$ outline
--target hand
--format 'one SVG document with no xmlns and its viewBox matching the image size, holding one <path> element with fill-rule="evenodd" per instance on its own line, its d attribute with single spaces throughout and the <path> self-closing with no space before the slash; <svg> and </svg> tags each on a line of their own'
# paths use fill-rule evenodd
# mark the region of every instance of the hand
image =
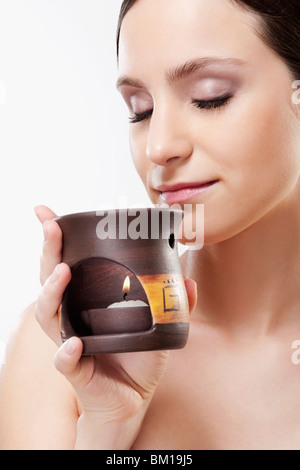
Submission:
<svg viewBox="0 0 300 470">
<path fill-rule="evenodd" d="M 83 412 L 79 422 L 77 446 L 87 448 L 93 447 L 100 448 L 130 448 L 138 432 L 154 392 L 165 370 L 169 351 L 155 351 L 119 354 L 111 354 L 95 356 L 82 356 L 83 345 L 80 339 L 76 337 L 71 338 L 62 345 L 58 323 L 57 312 L 61 302 L 63 293 L 71 278 L 71 273 L 69 267 L 61 261 L 62 235 L 59 225 L 52 219 L 57 216 L 49 209 L 44 206 L 38 206 L 35 212 L 43 225 L 45 237 L 41 259 L 41 282 L 43 286 L 36 305 L 36 317 L 42 328 L 59 347 L 55 357 L 56 368 L 63 374 L 73 387 L 82 407 Z M 185 280 L 191 311 L 196 303 L 196 287 L 193 280 Z M 105 436 L 100 430 L 105 428 Z"/>
</svg>

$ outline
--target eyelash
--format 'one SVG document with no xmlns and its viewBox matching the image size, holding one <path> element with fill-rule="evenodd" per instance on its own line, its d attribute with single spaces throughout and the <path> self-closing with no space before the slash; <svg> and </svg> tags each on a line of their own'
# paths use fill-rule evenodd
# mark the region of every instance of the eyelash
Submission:
<svg viewBox="0 0 300 470">
<path fill-rule="evenodd" d="M 232 97 L 231 95 L 224 95 L 211 100 L 206 101 L 204 100 L 193 100 L 193 104 L 198 108 L 202 109 L 207 110 L 217 109 L 227 105 Z"/>
<path fill-rule="evenodd" d="M 134 124 L 148 119 L 150 118 L 153 112 L 152 108 L 151 110 L 146 111 L 142 113 L 138 113 L 134 114 L 134 116 L 129 118 L 129 120 L 130 124 Z"/>
<path fill-rule="evenodd" d="M 226 96 L 221 96 L 216 98 L 212 100 L 193 100 L 192 102 L 198 109 L 209 110 L 217 109 L 227 105 L 232 97 L 231 95 L 224 95 Z M 133 124 L 144 121 L 150 118 L 153 112 L 153 110 L 152 109 L 141 113 L 137 113 L 132 117 L 129 118 L 130 125 L 131 124 Z"/>
</svg>

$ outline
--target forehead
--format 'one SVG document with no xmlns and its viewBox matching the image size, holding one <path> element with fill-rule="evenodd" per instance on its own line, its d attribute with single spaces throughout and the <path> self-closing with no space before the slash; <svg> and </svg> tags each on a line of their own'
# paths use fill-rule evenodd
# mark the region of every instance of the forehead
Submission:
<svg viewBox="0 0 300 470">
<path fill-rule="evenodd" d="M 228 0 L 138 0 L 124 18 L 121 30 L 120 39 L 119 70 L 120 74 L 141 73 L 148 72 L 151 67 L 175 66 L 191 57 L 235 57 L 239 59 L 245 59 L 245 55 L 253 53 L 253 50 L 264 45 L 255 33 L 254 27 L 257 20 L 251 15 L 239 9 Z"/>
</svg>

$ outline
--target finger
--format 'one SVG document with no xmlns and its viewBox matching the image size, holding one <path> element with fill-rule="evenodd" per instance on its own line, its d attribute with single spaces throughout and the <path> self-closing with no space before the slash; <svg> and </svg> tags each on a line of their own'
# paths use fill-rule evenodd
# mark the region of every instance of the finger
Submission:
<svg viewBox="0 0 300 470">
<path fill-rule="evenodd" d="M 55 355 L 54 360 L 55 366 L 58 371 L 63 374 L 77 391 L 84 388 L 90 381 L 94 372 L 94 360 L 92 356 L 82 357 L 83 344 L 79 337 L 72 337 L 65 342 L 58 350 Z"/>
<path fill-rule="evenodd" d="M 41 258 L 40 261 L 40 281 L 42 285 L 54 270 L 55 266 L 61 262 L 62 242 L 62 232 L 58 224 L 53 220 L 46 220 L 43 224 L 44 236 L 44 240 Z"/>
<path fill-rule="evenodd" d="M 196 306 L 197 302 L 197 284 L 194 280 L 190 279 L 185 279 L 185 286 L 188 298 L 189 304 L 189 308 L 190 314 L 192 313 Z"/>
<path fill-rule="evenodd" d="M 58 344 L 61 344 L 61 338 L 58 321 L 57 312 L 61 302 L 64 291 L 71 278 L 70 268 L 66 264 L 62 263 L 56 267 L 52 274 L 45 283 L 39 295 L 37 300 L 35 313 L 37 320 L 42 328 L 49 337 Z"/>
<path fill-rule="evenodd" d="M 62 239 L 62 235 L 61 230 L 57 223 L 53 219 L 58 216 L 48 207 L 43 205 L 39 205 L 34 208 L 36 215 L 39 220 L 43 225 L 44 235 L 44 241 L 40 264 L 40 281 L 43 286 L 45 281 L 50 275 L 53 271 L 56 265 L 61 262 Z"/>
<path fill-rule="evenodd" d="M 47 220 L 51 220 L 57 217 L 57 216 L 51 209 L 46 206 L 42 205 L 39 205 L 34 208 L 34 210 L 36 215 L 39 220 L 42 224 Z"/>
<path fill-rule="evenodd" d="M 82 355 L 83 345 L 80 339 L 76 337 L 72 337 L 65 342 L 61 346 L 56 353 L 54 360 L 57 370 L 69 379 L 74 378 L 79 375 L 80 370 L 80 366 L 79 361 Z"/>
</svg>

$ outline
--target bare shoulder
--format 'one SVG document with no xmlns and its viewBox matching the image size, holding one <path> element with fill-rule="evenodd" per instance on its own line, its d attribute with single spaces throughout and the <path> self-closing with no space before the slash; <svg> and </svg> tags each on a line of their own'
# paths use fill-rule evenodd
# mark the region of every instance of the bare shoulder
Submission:
<svg viewBox="0 0 300 470">
<path fill-rule="evenodd" d="M 5 449 L 71 449 L 75 440 L 78 411 L 75 395 L 70 385 L 62 375 L 55 369 L 53 360 L 57 347 L 46 335 L 41 329 L 36 320 L 34 313 L 35 305 L 33 304 L 25 310 L 12 334 L 7 347 L 5 362 L 1 369 L 0 382 L 0 448 Z"/>
</svg>

